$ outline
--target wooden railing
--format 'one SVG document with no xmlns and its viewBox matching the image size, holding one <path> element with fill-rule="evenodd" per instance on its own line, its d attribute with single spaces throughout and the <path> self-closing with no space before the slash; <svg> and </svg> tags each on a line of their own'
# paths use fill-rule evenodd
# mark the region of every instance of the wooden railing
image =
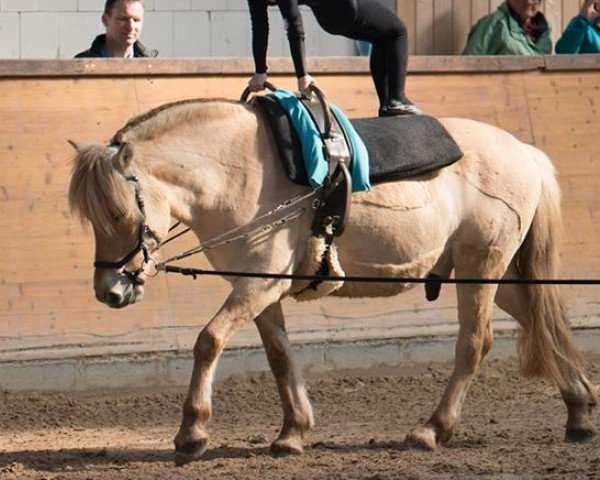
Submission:
<svg viewBox="0 0 600 480">
<path fill-rule="evenodd" d="M 213 315 L 228 290 L 222 281 L 204 278 L 195 282 L 185 278 L 160 276 L 149 283 L 146 300 L 124 312 L 110 310 L 95 301 L 91 287 L 93 239 L 69 214 L 66 197 L 72 151 L 66 140 L 104 142 L 132 116 L 169 101 L 197 97 L 238 98 L 253 69 L 248 59 L 159 59 L 134 61 L 90 59 L 42 61 L 0 61 L 0 306 L 0 361 L 190 349 L 198 330 Z M 564 196 L 565 231 L 564 270 L 565 277 L 597 277 L 600 273 L 600 154 L 600 64 L 597 56 L 552 56 L 542 57 L 411 57 L 407 94 L 429 115 L 466 117 L 492 123 L 545 150 L 557 165 Z M 452 334 L 455 330 L 453 287 L 447 287 L 438 303 L 425 303 L 420 286 L 413 291 L 393 299 L 354 302 L 331 300 L 309 304 L 286 303 L 291 335 L 295 342 L 338 341 L 397 336 Z M 353 117 L 373 116 L 378 106 L 365 58 L 311 59 L 310 69 L 329 99 Z M 573 323 L 583 327 L 600 326 L 599 287 L 569 287 L 567 291 Z M 273 59 L 270 80 L 281 88 L 294 88 L 295 80 L 290 59 Z M 231 346 L 252 345 L 259 341 L 251 326 L 232 340 Z M 498 313 L 497 329 L 511 329 L 515 325 Z"/>
</svg>

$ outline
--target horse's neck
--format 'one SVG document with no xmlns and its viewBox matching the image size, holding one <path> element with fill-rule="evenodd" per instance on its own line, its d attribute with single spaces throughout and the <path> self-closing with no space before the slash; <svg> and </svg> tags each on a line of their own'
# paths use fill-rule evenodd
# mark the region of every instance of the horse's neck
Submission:
<svg viewBox="0 0 600 480">
<path fill-rule="evenodd" d="M 172 215 L 184 223 L 193 227 L 198 226 L 204 231 L 213 230 L 217 233 L 238 223 L 244 223 L 254 214 L 262 186 L 263 165 L 252 152 L 256 152 L 256 126 L 245 129 L 238 126 L 234 129 L 217 127 L 180 130 L 162 138 L 160 142 L 149 142 L 143 147 L 147 165 L 147 172 L 157 181 L 157 188 L 162 189 L 168 198 Z"/>
</svg>

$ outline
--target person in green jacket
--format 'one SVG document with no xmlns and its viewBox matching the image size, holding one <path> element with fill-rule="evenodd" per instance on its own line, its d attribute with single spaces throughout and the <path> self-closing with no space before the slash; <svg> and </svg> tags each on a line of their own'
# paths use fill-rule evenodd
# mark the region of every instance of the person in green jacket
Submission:
<svg viewBox="0 0 600 480">
<path fill-rule="evenodd" d="M 570 21 L 556 45 L 556 54 L 579 54 L 600 53 L 600 0 L 586 0 L 583 5 L 579 14 Z"/>
<path fill-rule="evenodd" d="M 537 55 L 552 54 L 551 32 L 549 24 L 540 9 L 542 0 L 507 0 L 499 5 L 497 10 L 479 20 L 469 33 L 467 44 L 462 53 L 464 55 Z"/>
</svg>

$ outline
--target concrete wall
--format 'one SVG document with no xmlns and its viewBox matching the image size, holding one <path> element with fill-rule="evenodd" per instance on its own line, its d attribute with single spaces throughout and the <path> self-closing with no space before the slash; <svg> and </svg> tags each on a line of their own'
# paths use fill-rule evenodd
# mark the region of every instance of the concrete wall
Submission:
<svg viewBox="0 0 600 480">
<path fill-rule="evenodd" d="M 159 50 L 160 56 L 181 57 L 207 57 L 250 56 L 250 24 L 246 0 L 146 0 L 145 26 L 142 35 L 143 43 Z M 95 35 L 103 32 L 104 28 L 100 22 L 101 12 L 104 4 L 103 0 L 0 0 L 0 58 L 24 59 L 43 58 L 71 58 L 77 53 L 88 48 Z M 355 55 L 357 50 L 354 42 L 345 38 L 328 35 L 317 25 L 312 15 L 303 6 L 305 26 L 307 33 L 307 54 L 312 55 Z M 289 51 L 280 14 L 274 9 L 270 9 L 271 34 L 269 55 L 287 55 Z"/>
</svg>

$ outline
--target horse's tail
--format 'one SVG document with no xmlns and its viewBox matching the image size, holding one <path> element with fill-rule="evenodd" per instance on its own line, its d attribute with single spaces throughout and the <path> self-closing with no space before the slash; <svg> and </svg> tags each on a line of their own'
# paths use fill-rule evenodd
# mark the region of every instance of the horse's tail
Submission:
<svg viewBox="0 0 600 480">
<path fill-rule="evenodd" d="M 584 362 L 572 338 L 565 305 L 559 285 L 530 284 L 525 286 L 527 298 L 527 318 L 521 322 L 523 329 L 518 347 L 521 371 L 526 376 L 544 376 L 557 382 L 560 387 L 566 385 L 570 370 L 581 371 Z M 541 197 L 530 228 L 517 256 L 517 265 L 521 278 L 540 279 L 558 279 L 560 264 L 559 254 L 562 229 L 561 208 L 561 192 L 555 176 L 555 169 L 548 157 L 538 150 L 535 156 L 542 174 L 542 184 Z"/>
</svg>

